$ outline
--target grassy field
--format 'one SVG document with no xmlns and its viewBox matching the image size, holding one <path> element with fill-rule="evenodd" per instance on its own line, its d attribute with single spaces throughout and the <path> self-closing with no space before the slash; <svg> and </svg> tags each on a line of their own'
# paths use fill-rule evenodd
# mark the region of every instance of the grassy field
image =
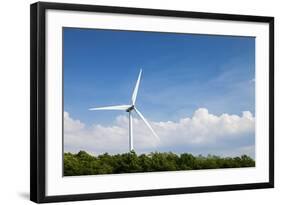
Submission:
<svg viewBox="0 0 281 205">
<path fill-rule="evenodd" d="M 243 155 L 239 157 L 222 157 L 210 155 L 206 156 L 195 156 L 191 154 L 185 153 L 178 155 L 171 152 L 165 152 L 163 153 L 155 152 L 148 154 L 137 155 L 134 151 L 127 153 L 112 155 L 106 153 L 98 156 L 91 155 L 84 151 L 81 151 L 76 154 L 68 153 L 64 153 L 64 175 L 67 176 L 88 175 L 107 174 L 130 173 L 145 172 L 191 170 L 209 169 L 228 168 L 255 167 L 255 161 L 247 155 Z"/>
</svg>

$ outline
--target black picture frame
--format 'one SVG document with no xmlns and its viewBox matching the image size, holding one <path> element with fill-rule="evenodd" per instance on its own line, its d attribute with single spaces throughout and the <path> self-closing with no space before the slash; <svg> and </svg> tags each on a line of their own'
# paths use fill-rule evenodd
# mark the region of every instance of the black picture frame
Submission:
<svg viewBox="0 0 281 205">
<path fill-rule="evenodd" d="M 272 17 L 210 13 L 151 9 L 119 7 L 74 4 L 37 2 L 30 6 L 30 200 L 39 203 L 84 200 L 91 200 L 115 198 L 148 196 L 191 193 L 238 190 L 266 188 L 274 188 L 274 18 Z M 163 16 L 202 19 L 211 19 L 235 21 L 260 22 L 269 24 L 269 117 L 269 181 L 261 183 L 237 184 L 213 186 L 162 189 L 114 192 L 67 195 L 51 196 L 46 196 L 46 183 L 45 179 L 46 173 L 46 156 L 45 152 L 46 140 L 46 129 L 45 125 L 46 107 L 46 95 L 45 91 L 46 87 L 45 74 L 46 73 L 45 66 L 46 62 L 45 57 L 45 37 L 46 33 L 45 29 L 46 9 L 95 12 L 112 13 L 131 14 L 157 16 Z"/>
</svg>

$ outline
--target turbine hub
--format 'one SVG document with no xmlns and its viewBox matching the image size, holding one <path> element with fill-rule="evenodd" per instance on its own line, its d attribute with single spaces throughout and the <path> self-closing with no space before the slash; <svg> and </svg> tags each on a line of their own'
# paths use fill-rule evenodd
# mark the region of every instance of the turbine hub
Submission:
<svg viewBox="0 0 281 205">
<path fill-rule="evenodd" d="M 135 106 L 133 105 L 127 109 L 126 112 L 129 112 L 133 110 Z"/>
</svg>

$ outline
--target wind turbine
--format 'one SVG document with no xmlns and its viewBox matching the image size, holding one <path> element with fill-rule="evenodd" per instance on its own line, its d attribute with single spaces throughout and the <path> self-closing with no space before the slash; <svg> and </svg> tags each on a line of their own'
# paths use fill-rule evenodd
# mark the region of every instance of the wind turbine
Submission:
<svg viewBox="0 0 281 205">
<path fill-rule="evenodd" d="M 92 111 L 97 110 L 120 110 L 128 112 L 129 118 L 129 149 L 131 152 L 134 148 L 133 143 L 133 122 L 132 111 L 135 111 L 144 122 L 146 125 L 150 130 L 155 137 L 159 140 L 159 138 L 151 126 L 145 118 L 141 113 L 136 107 L 136 100 L 140 83 L 142 72 L 141 68 L 140 70 L 136 84 L 131 98 L 131 104 L 127 105 L 119 105 L 102 107 L 94 108 L 92 108 L 88 109 Z"/>
</svg>

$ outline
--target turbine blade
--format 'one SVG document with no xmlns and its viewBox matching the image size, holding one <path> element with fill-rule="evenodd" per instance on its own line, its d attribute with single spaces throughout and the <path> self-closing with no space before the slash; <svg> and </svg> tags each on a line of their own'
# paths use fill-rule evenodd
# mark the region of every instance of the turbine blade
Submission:
<svg viewBox="0 0 281 205">
<path fill-rule="evenodd" d="M 92 111 L 95 110 L 126 110 L 132 106 L 130 105 L 118 105 L 116 106 L 109 106 L 103 107 L 93 108 L 88 109 Z"/>
<path fill-rule="evenodd" d="M 151 131 L 155 137 L 159 140 L 160 140 L 159 136 L 157 135 L 151 126 L 141 113 L 141 112 L 136 109 L 135 107 L 134 109 L 136 112 L 145 123 L 147 126 Z"/>
<path fill-rule="evenodd" d="M 135 103 L 138 91 L 139 86 L 142 73 L 142 69 L 140 69 L 140 70 L 136 84 L 132 95 L 132 104 L 135 105 Z"/>
</svg>

